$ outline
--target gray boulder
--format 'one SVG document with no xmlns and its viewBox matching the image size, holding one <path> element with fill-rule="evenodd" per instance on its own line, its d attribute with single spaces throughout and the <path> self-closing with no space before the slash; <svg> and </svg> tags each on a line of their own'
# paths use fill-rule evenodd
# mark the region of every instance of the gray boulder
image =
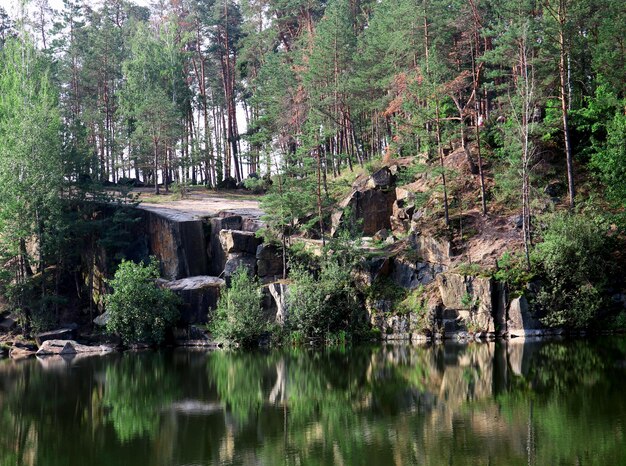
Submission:
<svg viewBox="0 0 626 466">
<path fill-rule="evenodd" d="M 348 220 L 361 221 L 364 236 L 371 236 L 382 229 L 391 229 L 391 224 L 390 220 L 393 210 L 393 204 L 395 200 L 395 192 L 377 189 L 366 189 L 364 190 L 354 190 L 339 204 L 340 210 L 334 212 L 331 218 L 332 222 L 331 234 L 334 235 L 338 230 L 342 222 Z M 344 212 L 348 207 L 351 212 L 353 219 L 344 219 Z"/>
<path fill-rule="evenodd" d="M 248 270 L 248 272 L 251 276 L 255 275 L 256 257 L 252 255 L 244 253 L 231 253 L 233 254 L 228 254 L 223 273 L 224 278 L 227 280 L 232 276 L 239 267 L 243 267 Z"/>
<path fill-rule="evenodd" d="M 255 256 L 256 256 L 257 275 L 263 280 L 273 280 L 283 276 L 283 260 L 281 252 L 276 246 L 268 244 L 261 244 L 257 247 Z"/>
<path fill-rule="evenodd" d="M 382 188 L 386 188 L 390 187 L 393 182 L 394 178 L 389 168 L 383 167 L 372 174 L 367 180 L 366 187 L 371 189 Z"/>
<path fill-rule="evenodd" d="M 0 332 L 9 332 L 13 330 L 17 327 L 18 316 L 14 314 L 9 314 L 0 318 Z"/>
<path fill-rule="evenodd" d="M 235 253 L 243 253 L 256 254 L 257 247 L 260 241 L 253 232 L 250 232 L 238 230 L 221 230 L 219 233 L 219 239 L 224 252 L 228 254 Z"/>
<path fill-rule="evenodd" d="M 64 355 L 68 354 L 91 353 L 107 353 L 114 350 L 112 347 L 104 345 L 96 346 L 90 346 L 79 344 L 75 341 L 71 340 L 46 340 L 40 347 L 36 354 L 38 356 Z"/>
<path fill-rule="evenodd" d="M 76 335 L 76 331 L 77 325 L 72 325 L 74 326 L 70 326 L 54 330 L 40 333 L 35 336 L 35 340 L 38 346 L 41 346 L 45 341 L 50 340 L 71 340 L 75 339 Z"/>
</svg>

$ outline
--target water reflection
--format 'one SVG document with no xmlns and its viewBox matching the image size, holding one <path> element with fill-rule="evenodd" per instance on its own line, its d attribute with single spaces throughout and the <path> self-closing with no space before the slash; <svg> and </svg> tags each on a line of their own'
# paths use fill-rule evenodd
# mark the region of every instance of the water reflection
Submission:
<svg viewBox="0 0 626 466">
<path fill-rule="evenodd" d="M 309 351 L 298 349 L 261 353 L 172 351 L 159 353 L 129 353 L 88 358 L 31 360 L 22 362 L 0 361 L 0 465 L 197 464 L 369 464 L 626 464 L 626 452 L 623 448 L 626 399 L 621 393 L 626 367 L 626 338 L 615 338 L 598 341 L 501 344 L 372 347 L 343 350 Z"/>
</svg>

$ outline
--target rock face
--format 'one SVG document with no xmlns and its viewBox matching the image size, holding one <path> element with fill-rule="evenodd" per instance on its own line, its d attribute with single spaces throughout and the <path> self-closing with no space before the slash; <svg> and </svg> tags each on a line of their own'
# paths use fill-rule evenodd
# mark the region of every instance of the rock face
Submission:
<svg viewBox="0 0 626 466">
<path fill-rule="evenodd" d="M 353 277 L 357 285 L 362 289 L 372 286 L 379 277 L 385 277 L 389 275 L 391 271 L 391 259 L 386 257 L 377 257 L 366 260 L 362 263 L 361 267 L 353 272 Z"/>
<path fill-rule="evenodd" d="M 40 333 L 36 335 L 35 340 L 38 346 L 41 346 L 45 341 L 52 340 L 71 340 L 75 338 L 76 334 L 76 326 L 67 328 L 63 328 L 46 332 Z"/>
<path fill-rule="evenodd" d="M 238 231 L 242 230 L 243 221 L 241 216 L 237 215 L 226 217 L 221 217 L 211 218 L 209 222 L 210 228 L 210 236 L 208 240 L 209 275 L 219 276 L 222 272 L 226 263 L 228 253 L 225 251 L 221 241 L 220 234 L 221 230 L 233 230 Z"/>
<path fill-rule="evenodd" d="M 150 253 L 155 255 L 159 259 L 163 274 L 166 278 L 173 280 L 189 276 L 206 275 L 209 270 L 206 246 L 204 222 L 189 215 L 174 213 L 165 209 L 159 210 L 158 209 L 145 210 L 146 220 L 146 229 Z"/>
<path fill-rule="evenodd" d="M 400 255 L 393 258 L 392 272 L 391 275 L 393 282 L 404 288 L 410 289 L 414 289 L 421 285 L 427 285 L 434 281 L 437 275 L 446 271 L 451 261 L 451 246 L 449 241 L 414 234 L 409 238 L 409 243 L 412 247 L 410 253 Z"/>
<path fill-rule="evenodd" d="M 390 219 L 390 223 L 392 231 L 397 234 L 404 234 L 410 231 L 412 217 L 415 211 L 415 205 L 407 199 L 396 199 L 392 207 L 392 215 Z"/>
<path fill-rule="evenodd" d="M 456 273 L 444 273 L 437 276 L 437 285 L 439 289 L 444 309 L 442 317 L 443 324 L 448 332 L 468 330 L 486 332 L 495 332 L 493 313 L 493 282 L 490 278 L 467 276 Z"/>
<path fill-rule="evenodd" d="M 38 356 L 64 355 L 69 354 L 92 353 L 107 353 L 113 351 L 113 348 L 106 346 L 88 346 L 79 344 L 72 340 L 46 340 L 40 347 L 36 354 Z"/>
<path fill-rule="evenodd" d="M 232 254 L 228 254 L 226 262 L 224 267 L 223 274 L 224 278 L 228 281 L 238 268 L 242 267 L 246 269 L 249 275 L 254 276 L 256 272 L 255 270 L 256 264 L 256 260 L 255 256 L 249 254 L 243 253 L 234 253 Z"/>
<path fill-rule="evenodd" d="M 12 314 L 11 314 L 1 317 L 0 318 L 0 332 L 8 332 L 13 330 L 16 328 L 18 319 L 16 315 Z"/>
<path fill-rule="evenodd" d="M 183 302 L 180 318 L 180 323 L 184 325 L 203 323 L 207 323 L 210 310 L 215 309 L 220 293 L 221 289 L 225 284 L 225 280 L 212 276 L 196 276 L 163 283 L 163 286 L 173 291 L 180 296 Z"/>
<path fill-rule="evenodd" d="M 255 254 L 260 241 L 253 232 L 237 230 L 224 229 L 219 232 L 219 238 L 223 251 L 229 254 L 234 253 L 242 253 Z"/>
<path fill-rule="evenodd" d="M 278 278 L 282 278 L 283 272 L 283 258 L 280 250 L 276 246 L 265 244 L 259 244 L 255 252 L 256 262 L 257 274 L 261 280 L 265 282 L 277 280 Z"/>
<path fill-rule="evenodd" d="M 445 265 L 440 264 L 417 261 L 412 260 L 405 256 L 398 256 L 393 259 L 393 264 L 391 277 L 394 283 L 400 286 L 411 290 L 415 289 L 421 285 L 427 285 L 434 281 L 437 274 L 444 272 L 446 269 Z"/>
<path fill-rule="evenodd" d="M 362 221 L 363 234 L 370 237 L 380 230 L 391 228 L 390 218 L 393 212 L 393 206 L 395 199 L 395 191 L 377 188 L 368 187 L 353 190 L 339 205 L 341 210 L 335 212 L 332 216 L 332 227 L 331 234 L 334 235 L 338 229 L 345 215 L 344 211 L 348 208 L 351 212 L 354 221 Z"/>
<path fill-rule="evenodd" d="M 390 187 L 394 180 L 394 176 L 392 174 L 390 169 L 386 167 L 383 167 L 372 174 L 367 180 L 365 184 L 366 187 L 372 189 L 382 188 L 386 188 Z"/>
<path fill-rule="evenodd" d="M 422 341 L 427 339 L 426 334 L 429 330 L 434 318 L 434 309 L 427 308 L 426 316 L 411 312 L 401 314 L 393 312 L 393 302 L 386 299 L 381 299 L 377 300 L 367 300 L 366 307 L 370 324 L 375 328 L 380 329 L 382 340 Z"/>
<path fill-rule="evenodd" d="M 411 242 L 415 250 L 416 255 L 420 257 L 422 261 L 438 264 L 446 266 L 450 265 L 452 258 L 452 249 L 451 244 L 448 240 L 435 238 L 430 236 L 426 236 L 415 234 L 411 235 Z"/>
<path fill-rule="evenodd" d="M 527 299 L 523 296 L 511 300 L 508 310 L 507 329 L 509 336 L 518 337 L 541 334 L 544 328 L 538 320 L 532 317 Z"/>
</svg>

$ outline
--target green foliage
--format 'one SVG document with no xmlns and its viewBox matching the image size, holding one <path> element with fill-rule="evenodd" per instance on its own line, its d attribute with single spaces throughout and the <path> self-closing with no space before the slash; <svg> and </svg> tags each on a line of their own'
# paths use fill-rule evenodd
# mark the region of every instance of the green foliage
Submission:
<svg viewBox="0 0 626 466">
<path fill-rule="evenodd" d="M 219 299 L 213 320 L 210 326 L 211 331 L 218 339 L 247 346 L 257 343 L 260 336 L 268 330 L 267 318 L 263 315 L 262 302 L 262 292 L 257 277 L 251 277 L 245 267 L 240 266 L 232 276 L 228 289 L 224 290 Z"/>
<path fill-rule="evenodd" d="M 507 251 L 497 261 L 497 269 L 493 275 L 495 279 L 508 285 L 508 289 L 512 298 L 520 296 L 526 286 L 533 278 L 533 272 L 528 270 L 525 260 L 522 254 L 512 254 Z"/>
<path fill-rule="evenodd" d="M 408 292 L 406 289 L 401 287 L 388 277 L 383 276 L 376 279 L 372 285 L 365 290 L 365 297 L 372 300 L 387 300 L 393 303 L 401 303 L 407 298 Z"/>
<path fill-rule="evenodd" d="M 407 293 L 404 299 L 395 305 L 395 309 L 398 313 L 403 314 L 413 313 L 419 316 L 423 316 L 426 309 L 426 302 L 424 294 L 425 290 L 421 284 L 418 288 Z"/>
<path fill-rule="evenodd" d="M 623 101 L 612 118 L 606 125 L 606 142 L 598 147 L 592 158 L 592 166 L 597 169 L 603 182 L 605 183 L 607 191 L 611 198 L 623 206 L 626 206 L 626 115 L 623 111 L 626 101 Z"/>
<path fill-rule="evenodd" d="M 571 214 L 556 214 L 543 232 L 543 242 L 537 245 L 532 254 L 532 259 L 545 280 L 541 290 L 537 296 L 537 302 L 545 314 L 543 322 L 551 326 L 561 326 L 577 328 L 587 327 L 592 323 L 604 306 L 604 294 L 614 267 L 611 256 L 612 241 L 607 235 L 607 229 L 600 218 Z"/>
<path fill-rule="evenodd" d="M 307 340 L 325 341 L 332 334 L 342 331 L 350 331 L 355 318 L 353 314 L 359 307 L 356 290 L 353 284 L 350 269 L 341 266 L 337 260 L 328 257 L 322 264 L 319 273 L 315 275 L 301 266 L 297 265 L 292 268 L 290 274 L 293 283 L 290 287 L 287 300 L 290 311 L 288 326 L 290 330 L 299 332 Z"/>
<path fill-rule="evenodd" d="M 476 298 L 471 294 L 467 291 L 461 298 L 461 304 L 463 308 L 468 309 L 473 309 L 477 307 L 478 306 L 478 302 Z"/>
<path fill-rule="evenodd" d="M 251 191 L 254 193 L 259 194 L 265 192 L 268 188 L 268 179 L 264 177 L 263 178 L 255 177 L 249 177 L 244 181 L 244 185 L 246 189 Z"/>
<path fill-rule="evenodd" d="M 114 290 L 104 298 L 109 317 L 106 328 L 108 332 L 119 335 L 126 344 L 133 343 L 139 343 L 158 344 L 163 342 L 167 330 L 174 325 L 178 317 L 178 311 L 179 299 L 171 290 L 158 287 L 155 280 L 159 278 L 159 268 L 158 261 L 154 258 L 147 264 L 139 264 L 129 261 L 122 261 L 117 270 L 113 279 L 107 282 Z"/>
<path fill-rule="evenodd" d="M 146 437 L 153 438 L 158 434 L 160 423 L 160 412 L 165 405 L 175 400 L 181 388 L 180 380 L 176 378 L 175 372 L 168 368 L 163 353 L 154 353 L 132 354 L 127 353 L 122 355 L 118 362 L 106 366 L 106 378 L 107 384 L 101 403 L 106 409 L 106 419 L 111 422 L 120 441 L 124 443 L 129 442 L 139 437 Z"/>
<path fill-rule="evenodd" d="M 480 276 L 485 274 L 485 272 L 481 266 L 481 265 L 477 263 L 473 263 L 463 262 L 456 267 L 456 271 L 461 274 L 467 276 Z"/>
</svg>

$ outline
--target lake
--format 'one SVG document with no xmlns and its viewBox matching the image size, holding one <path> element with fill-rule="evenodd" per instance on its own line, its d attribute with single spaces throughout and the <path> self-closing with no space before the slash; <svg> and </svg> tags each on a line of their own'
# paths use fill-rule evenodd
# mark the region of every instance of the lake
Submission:
<svg viewBox="0 0 626 466">
<path fill-rule="evenodd" d="M 177 349 L 158 352 L 133 352 L 87 357 L 35 359 L 23 361 L 0 360 L 0 465 L 108 465 L 482 465 L 626 465 L 626 337 L 608 337 L 594 340 L 423 346 L 397 345 L 318 350 L 295 349 L 260 352 L 209 352 Z"/>
</svg>

